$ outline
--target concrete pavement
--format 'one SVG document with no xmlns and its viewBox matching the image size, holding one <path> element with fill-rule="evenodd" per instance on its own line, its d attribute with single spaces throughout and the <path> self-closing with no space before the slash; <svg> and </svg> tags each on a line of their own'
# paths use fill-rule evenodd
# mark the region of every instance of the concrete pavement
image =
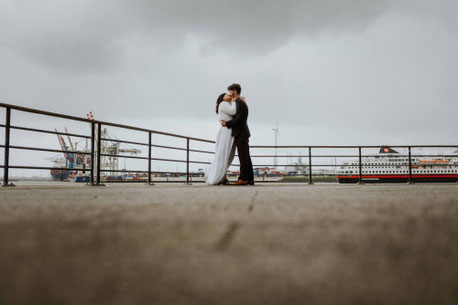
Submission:
<svg viewBox="0 0 458 305">
<path fill-rule="evenodd" d="M 106 187 L 92 187 L 73 184 L 0 188 L 0 304 L 400 304 L 454 304 L 458 298 L 458 224 L 458 184 L 425 184 L 351 185 L 261 184 L 243 187 L 192 185 L 110 185 Z"/>
</svg>

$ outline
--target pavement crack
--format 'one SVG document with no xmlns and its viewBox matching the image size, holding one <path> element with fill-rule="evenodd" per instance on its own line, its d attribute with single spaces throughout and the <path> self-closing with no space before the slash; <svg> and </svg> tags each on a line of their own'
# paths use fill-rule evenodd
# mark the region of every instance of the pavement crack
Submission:
<svg viewBox="0 0 458 305">
<path fill-rule="evenodd" d="M 232 222 L 228 227 L 217 243 L 216 245 L 216 249 L 222 251 L 227 249 L 230 245 L 234 238 L 235 234 L 236 231 L 240 228 L 240 224 L 236 222 Z"/>
<path fill-rule="evenodd" d="M 253 211 L 254 207 L 254 203 L 257 197 L 258 193 L 258 192 L 257 190 L 252 198 L 250 203 L 248 207 L 248 211 L 251 212 Z"/>
</svg>

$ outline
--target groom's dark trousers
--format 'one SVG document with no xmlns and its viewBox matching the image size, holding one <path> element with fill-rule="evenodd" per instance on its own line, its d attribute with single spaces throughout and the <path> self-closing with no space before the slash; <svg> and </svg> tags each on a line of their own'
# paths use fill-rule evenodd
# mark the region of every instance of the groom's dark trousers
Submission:
<svg viewBox="0 0 458 305">
<path fill-rule="evenodd" d="M 249 150 L 249 142 L 247 137 L 235 137 L 235 145 L 236 145 L 240 163 L 240 173 L 239 180 L 246 181 L 254 181 L 253 168 Z"/>
<path fill-rule="evenodd" d="M 246 181 L 254 181 L 254 177 L 252 164 L 249 149 L 249 142 L 250 132 L 247 124 L 248 112 L 248 108 L 247 104 L 240 99 L 236 100 L 236 114 L 232 120 L 226 123 L 227 128 L 232 128 L 232 135 L 235 139 L 235 143 L 240 162 L 240 173 L 239 180 Z"/>
</svg>

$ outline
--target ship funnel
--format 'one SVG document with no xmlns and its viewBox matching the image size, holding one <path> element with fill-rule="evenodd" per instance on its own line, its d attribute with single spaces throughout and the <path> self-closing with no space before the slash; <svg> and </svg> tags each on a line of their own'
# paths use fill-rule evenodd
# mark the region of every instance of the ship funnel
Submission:
<svg viewBox="0 0 458 305">
<path fill-rule="evenodd" d="M 383 154 L 384 153 L 399 153 L 399 152 L 387 146 L 382 146 L 379 152 L 379 153 Z"/>
</svg>

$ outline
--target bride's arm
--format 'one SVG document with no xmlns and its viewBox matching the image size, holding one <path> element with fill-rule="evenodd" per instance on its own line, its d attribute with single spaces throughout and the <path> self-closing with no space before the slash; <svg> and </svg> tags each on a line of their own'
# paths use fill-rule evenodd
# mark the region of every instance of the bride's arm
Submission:
<svg viewBox="0 0 458 305">
<path fill-rule="evenodd" d="M 226 114 L 232 116 L 236 114 L 236 103 L 234 102 L 230 103 L 222 103 L 219 105 L 223 107 L 220 107 L 220 110 Z"/>
</svg>

